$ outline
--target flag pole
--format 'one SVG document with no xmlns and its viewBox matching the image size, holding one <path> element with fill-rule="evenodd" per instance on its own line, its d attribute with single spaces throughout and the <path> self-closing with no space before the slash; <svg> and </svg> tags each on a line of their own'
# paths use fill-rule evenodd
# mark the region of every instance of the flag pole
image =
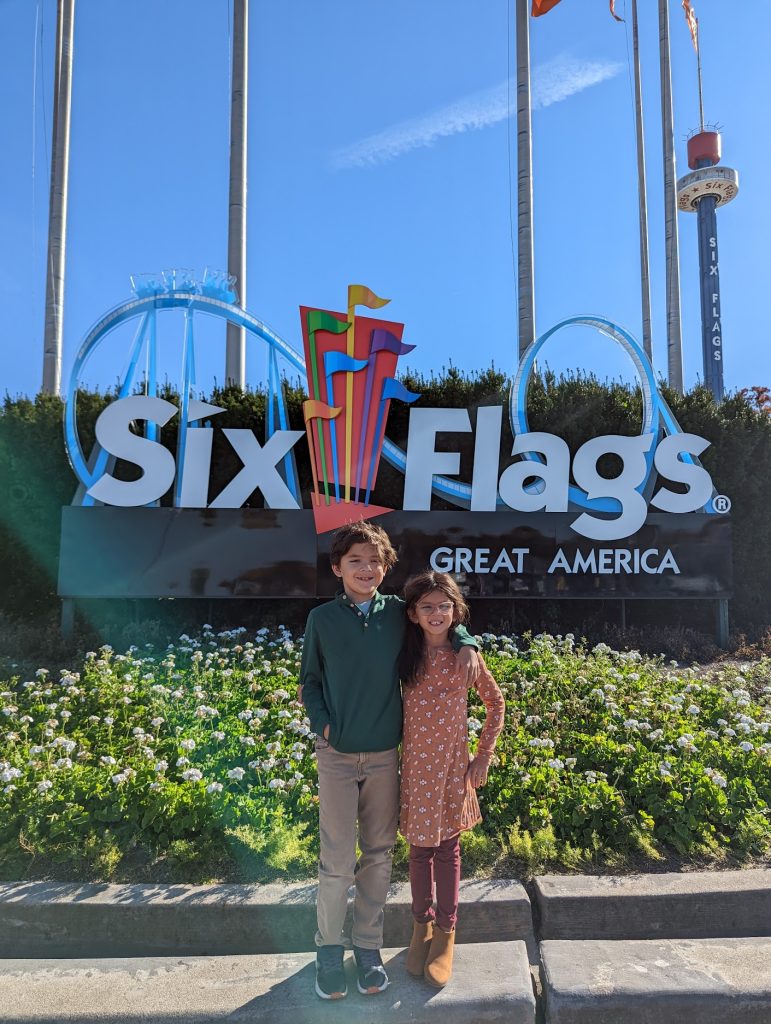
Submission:
<svg viewBox="0 0 771 1024">
<path fill-rule="evenodd" d="M 669 26 L 669 0 L 658 0 L 660 61 L 665 223 L 668 380 L 670 388 L 682 395 L 683 389 L 683 367 L 680 301 L 679 254 L 672 89 Z"/>
<path fill-rule="evenodd" d="M 637 0 L 631 0 L 635 97 L 635 110 L 638 180 L 639 223 L 642 323 L 642 337 L 644 351 L 652 363 L 652 327 L 650 285 L 647 198 L 642 88 L 639 43 L 638 9 Z"/>
<path fill-rule="evenodd" d="M 535 339 L 533 213 L 531 103 L 530 42 L 529 35 L 530 0 L 514 0 L 516 7 L 517 115 L 518 233 L 518 306 L 519 356 L 523 353 Z"/>
<path fill-rule="evenodd" d="M 702 73 L 701 58 L 700 33 L 700 26 L 697 19 L 696 28 L 696 42 L 697 64 L 698 88 L 700 123 L 700 129 L 703 133 L 705 129 L 703 95 Z"/>
<path fill-rule="evenodd" d="M 232 43 L 229 198 L 228 237 L 228 273 L 236 278 L 240 307 L 246 306 L 246 217 L 247 195 L 247 137 L 248 47 L 248 0 L 233 0 L 233 38 Z M 246 384 L 245 332 L 243 327 L 228 322 L 226 329 L 226 357 L 225 380 L 227 385 L 235 385 L 243 390 Z"/>
<path fill-rule="evenodd" d="M 75 0 L 58 0 L 54 88 L 52 143 L 49 206 L 49 229 L 48 234 L 42 392 L 49 394 L 59 394 L 61 386 L 63 339 L 63 315 L 65 279 L 71 96 Z"/>
</svg>

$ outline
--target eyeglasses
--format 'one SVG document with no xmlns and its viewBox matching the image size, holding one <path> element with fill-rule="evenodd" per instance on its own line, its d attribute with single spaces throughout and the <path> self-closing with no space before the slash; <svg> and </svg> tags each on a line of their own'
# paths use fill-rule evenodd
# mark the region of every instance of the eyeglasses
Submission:
<svg viewBox="0 0 771 1024">
<path fill-rule="evenodd" d="M 442 614 L 448 614 L 452 612 L 454 607 L 453 603 L 448 601 L 437 605 L 427 604 L 422 604 L 418 605 L 418 612 L 425 615 L 429 615 L 435 612 L 438 612 Z"/>
</svg>

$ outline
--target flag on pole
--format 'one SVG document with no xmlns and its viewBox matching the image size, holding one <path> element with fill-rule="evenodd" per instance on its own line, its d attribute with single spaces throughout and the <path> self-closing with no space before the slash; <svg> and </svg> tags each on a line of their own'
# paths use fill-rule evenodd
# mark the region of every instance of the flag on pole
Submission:
<svg viewBox="0 0 771 1024">
<path fill-rule="evenodd" d="M 698 20 L 690 0 L 682 0 L 682 6 L 684 10 L 687 24 L 690 32 L 693 45 L 697 55 L 699 51 L 698 30 Z"/>
<path fill-rule="evenodd" d="M 335 418 L 341 412 L 341 408 L 332 406 L 319 400 L 306 400 L 303 404 L 303 412 L 305 423 L 312 419 L 323 419 L 327 420 Z"/>
<path fill-rule="evenodd" d="M 379 308 L 389 303 L 390 299 L 384 299 L 379 297 L 369 288 L 365 286 L 356 284 L 348 285 L 348 308 L 358 305 L 362 305 L 372 309 Z"/>
<path fill-rule="evenodd" d="M 561 0 L 532 0 L 532 10 L 531 12 L 533 17 L 538 17 L 547 13 L 555 7 Z M 609 0 L 610 13 L 616 21 L 622 22 L 624 19 L 617 15 L 615 11 L 615 0 Z"/>
<path fill-rule="evenodd" d="M 561 0 L 533 0 L 532 7 L 532 17 L 538 17 L 547 13 L 557 5 Z"/>
<path fill-rule="evenodd" d="M 303 411 L 310 454 L 313 483 L 313 498 L 316 505 L 320 504 L 320 495 L 317 468 L 317 457 L 316 448 L 311 427 L 311 420 L 333 420 L 342 410 L 319 400 L 306 400 L 303 404 Z"/>
</svg>

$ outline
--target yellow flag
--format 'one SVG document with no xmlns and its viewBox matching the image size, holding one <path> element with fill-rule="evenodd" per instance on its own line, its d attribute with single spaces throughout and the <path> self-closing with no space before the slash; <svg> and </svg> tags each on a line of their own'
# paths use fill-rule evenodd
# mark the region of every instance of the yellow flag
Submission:
<svg viewBox="0 0 771 1024">
<path fill-rule="evenodd" d="M 390 302 L 390 300 L 378 297 L 372 290 L 365 286 L 357 284 L 348 285 L 348 308 L 358 305 L 362 305 L 372 309 L 380 308 Z"/>
</svg>

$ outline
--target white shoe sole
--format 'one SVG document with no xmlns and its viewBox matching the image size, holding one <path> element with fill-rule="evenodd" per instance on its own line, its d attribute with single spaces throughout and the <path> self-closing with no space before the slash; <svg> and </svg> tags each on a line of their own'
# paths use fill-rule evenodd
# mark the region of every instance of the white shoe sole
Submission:
<svg viewBox="0 0 771 1024">
<path fill-rule="evenodd" d="M 339 1001 L 347 996 L 347 987 L 339 994 L 331 995 L 323 992 L 319 986 L 318 979 L 316 979 L 315 986 L 315 992 L 320 999 L 327 1001 Z"/>
<path fill-rule="evenodd" d="M 376 995 L 384 991 L 390 985 L 390 979 L 387 978 L 382 986 L 373 991 L 361 987 L 357 977 L 357 988 L 359 993 L 366 996 L 371 996 Z"/>
</svg>

